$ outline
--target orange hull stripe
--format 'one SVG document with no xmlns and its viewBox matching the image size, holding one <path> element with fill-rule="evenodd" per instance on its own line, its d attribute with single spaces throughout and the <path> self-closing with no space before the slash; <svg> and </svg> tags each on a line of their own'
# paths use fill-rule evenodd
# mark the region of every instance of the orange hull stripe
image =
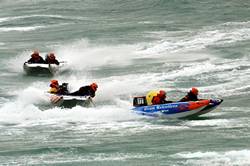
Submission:
<svg viewBox="0 0 250 166">
<path fill-rule="evenodd" d="M 197 109 L 201 107 L 206 106 L 210 103 L 210 100 L 200 100 L 202 101 L 189 102 L 189 107 L 188 105 L 189 110 L 192 110 Z"/>
</svg>

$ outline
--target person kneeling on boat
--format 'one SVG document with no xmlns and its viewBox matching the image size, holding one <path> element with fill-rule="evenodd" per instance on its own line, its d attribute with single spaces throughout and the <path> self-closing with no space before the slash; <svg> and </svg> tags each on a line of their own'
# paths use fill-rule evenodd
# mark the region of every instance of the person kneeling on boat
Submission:
<svg viewBox="0 0 250 166">
<path fill-rule="evenodd" d="M 45 63 L 48 64 L 54 64 L 59 65 L 60 64 L 56 58 L 54 53 L 50 53 L 46 56 Z"/>
<path fill-rule="evenodd" d="M 147 104 L 150 105 L 156 105 L 161 104 L 172 103 L 172 101 L 167 101 L 166 98 L 166 92 L 163 90 L 159 90 L 161 91 L 150 91 L 146 96 Z"/>
<path fill-rule="evenodd" d="M 68 86 L 68 83 L 64 83 L 61 85 L 60 86 L 57 80 L 51 80 L 50 88 L 49 93 L 61 95 L 67 95 L 69 94 L 67 86 Z"/>
<path fill-rule="evenodd" d="M 86 86 L 80 87 L 81 88 L 77 91 L 69 94 L 69 95 L 76 96 L 89 96 L 93 98 L 94 96 L 95 98 L 95 93 L 98 87 L 99 86 L 95 83 L 93 83 L 91 84 Z"/>
<path fill-rule="evenodd" d="M 153 105 L 161 104 L 172 103 L 172 101 L 166 101 L 166 92 L 164 90 L 160 90 L 158 94 L 157 95 L 153 97 L 152 102 Z"/>
<path fill-rule="evenodd" d="M 186 96 L 182 98 L 179 102 L 194 101 L 198 101 L 199 100 L 198 97 L 198 92 L 199 92 L 197 88 L 193 87 L 187 94 Z"/>
<path fill-rule="evenodd" d="M 45 63 L 44 59 L 40 56 L 38 51 L 34 51 L 31 56 L 31 58 L 26 62 L 31 63 L 39 63 L 44 64 Z"/>
</svg>

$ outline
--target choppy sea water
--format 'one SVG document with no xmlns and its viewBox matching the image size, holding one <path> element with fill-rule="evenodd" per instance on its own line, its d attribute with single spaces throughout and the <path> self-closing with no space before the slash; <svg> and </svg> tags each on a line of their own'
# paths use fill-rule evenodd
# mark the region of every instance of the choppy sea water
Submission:
<svg viewBox="0 0 250 166">
<path fill-rule="evenodd" d="M 0 165 L 186 165 L 250 165 L 249 91 L 250 69 L 249 59 L 250 25 L 249 3 L 245 1 L 203 1 L 189 0 L 185 1 L 139 0 L 127 1 L 115 0 L 85 1 L 77 0 L 71 1 L 53 0 L 18 0 L 14 1 L 0 0 L 0 120 Z M 187 120 L 151 118 L 138 115 L 132 112 L 132 96 L 143 95 L 152 89 L 163 89 L 167 91 L 168 98 L 172 100 L 179 100 L 193 86 L 198 87 L 200 91 L 200 98 L 224 98 L 224 103 L 214 111 L 195 119 Z M 99 86 L 96 96 L 94 100 L 96 107 L 90 108 L 85 108 L 78 106 L 71 109 L 65 109 L 48 107 L 48 99 L 44 94 L 51 79 L 57 79 L 61 82 L 69 82 L 70 90 L 75 90 L 80 86 L 93 82 L 97 82 Z M 22 64 L 27 60 L 34 49 L 38 49 L 43 56 L 48 52 L 52 51 L 56 53 L 58 59 L 69 62 L 63 71 L 52 77 L 41 77 L 27 76 L 23 73 Z"/>
</svg>

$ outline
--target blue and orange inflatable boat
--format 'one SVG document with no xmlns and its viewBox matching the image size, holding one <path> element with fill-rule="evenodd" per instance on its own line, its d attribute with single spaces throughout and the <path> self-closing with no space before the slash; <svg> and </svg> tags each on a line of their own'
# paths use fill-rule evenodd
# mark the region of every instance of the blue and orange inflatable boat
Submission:
<svg viewBox="0 0 250 166">
<path fill-rule="evenodd" d="M 223 102 L 223 100 L 221 99 L 203 99 L 198 101 L 180 102 L 174 102 L 165 104 L 155 105 L 145 105 L 145 96 L 141 97 L 135 97 L 133 101 L 134 108 L 132 109 L 138 114 L 151 116 L 169 118 L 185 118 L 199 116 L 207 113 L 213 110 Z"/>
</svg>

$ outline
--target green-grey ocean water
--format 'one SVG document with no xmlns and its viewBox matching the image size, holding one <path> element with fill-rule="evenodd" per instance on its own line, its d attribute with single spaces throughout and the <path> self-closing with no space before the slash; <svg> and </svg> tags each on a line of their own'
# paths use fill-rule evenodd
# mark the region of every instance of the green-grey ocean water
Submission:
<svg viewBox="0 0 250 166">
<path fill-rule="evenodd" d="M 188 166 L 213 165 L 245 165 L 250 165 L 250 136 L 249 93 L 250 67 L 249 61 L 250 53 L 250 6 L 248 2 L 243 0 L 200 1 L 196 0 L 126 0 L 74 0 L 70 1 L 62 0 L 0 0 L 0 159 L 0 165 L 144 165 L 183 165 Z M 151 118 L 138 115 L 132 112 L 132 96 L 145 95 L 149 90 L 162 89 L 167 90 L 167 95 L 170 100 L 179 100 L 193 85 L 200 90 L 200 98 L 224 98 L 224 103 L 214 111 L 195 119 L 186 120 Z M 98 83 L 99 87 L 94 100 L 96 107 L 90 108 L 85 108 L 78 106 L 71 109 L 54 108 L 49 106 L 49 102 L 45 92 L 51 79 L 57 79 L 61 82 L 69 82 L 70 90 L 75 90 L 80 86 L 88 84 L 94 81 Z M 23 73 L 22 64 L 28 60 L 33 49 L 38 49 L 43 56 L 50 51 L 56 52 L 57 59 L 68 62 L 63 71 L 52 77 L 42 77 L 28 76 Z"/>
</svg>

